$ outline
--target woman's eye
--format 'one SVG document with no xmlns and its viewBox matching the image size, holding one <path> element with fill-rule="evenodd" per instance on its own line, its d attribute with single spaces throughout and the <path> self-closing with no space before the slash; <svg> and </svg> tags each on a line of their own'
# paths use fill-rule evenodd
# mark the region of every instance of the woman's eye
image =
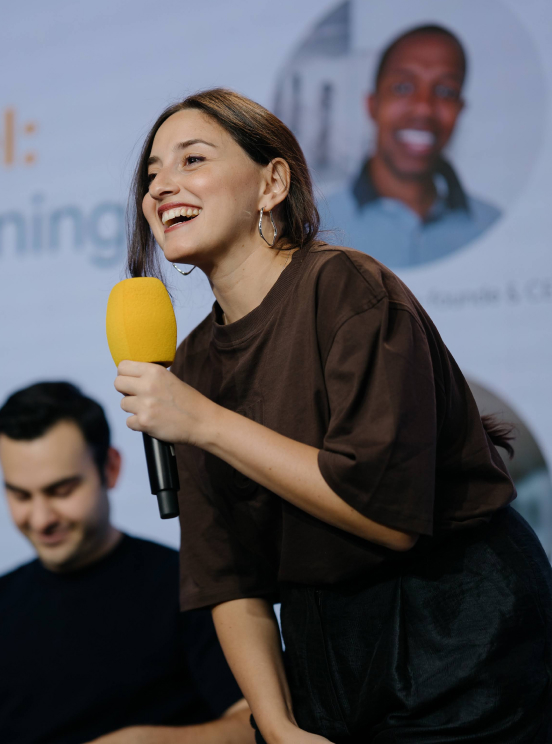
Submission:
<svg viewBox="0 0 552 744">
<path fill-rule="evenodd" d="M 184 158 L 184 164 L 187 165 L 193 165 L 204 161 L 205 159 L 204 157 L 198 156 L 189 155 Z"/>
<path fill-rule="evenodd" d="M 150 173 L 147 177 L 147 183 L 150 185 L 156 176 L 156 174 L 154 173 Z"/>
</svg>

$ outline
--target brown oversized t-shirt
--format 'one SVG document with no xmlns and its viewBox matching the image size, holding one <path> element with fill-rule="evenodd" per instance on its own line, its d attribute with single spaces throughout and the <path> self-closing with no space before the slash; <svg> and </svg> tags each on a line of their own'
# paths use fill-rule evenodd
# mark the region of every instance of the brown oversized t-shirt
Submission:
<svg viewBox="0 0 552 744">
<path fill-rule="evenodd" d="M 335 493 L 368 518 L 393 528 L 430 536 L 481 524 L 516 496 L 502 460 L 486 434 L 468 385 L 427 314 L 404 284 L 386 267 L 362 252 L 317 243 L 297 251 L 261 304 L 246 316 L 225 327 L 219 306 L 180 345 L 171 371 L 210 399 L 290 438 L 318 448 L 321 474 Z M 371 576 L 380 567 L 408 557 L 349 534 L 312 517 L 236 471 L 225 462 L 191 445 L 178 445 L 177 452 L 180 479 L 181 563 L 181 606 L 185 610 L 245 597 L 277 599 L 279 582 L 297 582 L 312 585 L 334 585 Z"/>
</svg>

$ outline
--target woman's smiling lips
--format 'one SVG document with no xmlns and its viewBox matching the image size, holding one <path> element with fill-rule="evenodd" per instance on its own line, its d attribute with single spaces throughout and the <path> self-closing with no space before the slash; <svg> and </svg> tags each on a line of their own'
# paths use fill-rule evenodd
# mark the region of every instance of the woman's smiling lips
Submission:
<svg viewBox="0 0 552 744">
<path fill-rule="evenodd" d="M 164 232 L 166 233 L 175 229 L 199 216 L 202 210 L 201 208 L 192 205 L 180 203 L 169 203 L 161 206 L 158 210 L 158 215 L 164 227 Z"/>
</svg>

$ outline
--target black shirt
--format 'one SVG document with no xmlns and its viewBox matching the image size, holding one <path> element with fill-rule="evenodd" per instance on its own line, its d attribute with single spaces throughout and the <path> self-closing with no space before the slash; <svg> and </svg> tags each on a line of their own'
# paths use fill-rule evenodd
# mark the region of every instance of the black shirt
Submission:
<svg viewBox="0 0 552 744">
<path fill-rule="evenodd" d="M 515 491 L 504 464 L 486 433 L 475 402 L 464 377 L 424 309 L 396 275 L 368 255 L 349 249 L 320 244 L 298 250 L 259 306 L 237 321 L 223 326 L 218 305 L 178 348 L 172 372 L 212 400 L 292 439 L 318 448 L 320 473 L 335 493 L 364 516 L 395 529 L 426 535 L 415 551 L 447 533 L 479 526 L 514 498 Z M 411 559 L 411 553 L 383 548 L 316 519 L 232 469 L 227 463 L 190 445 L 176 446 L 180 476 L 181 562 L 181 607 L 191 609 L 244 597 L 276 598 L 282 581 L 321 586 L 375 578 L 376 571 Z"/>
<path fill-rule="evenodd" d="M 209 612 L 180 613 L 178 606 L 178 554 L 175 550 L 125 535 L 115 549 L 100 561 L 75 573 L 59 574 L 46 570 L 37 559 L 0 578 L 0 744 L 77 744 L 129 725 L 191 725 L 217 718 L 242 696 L 221 653 Z"/>
</svg>

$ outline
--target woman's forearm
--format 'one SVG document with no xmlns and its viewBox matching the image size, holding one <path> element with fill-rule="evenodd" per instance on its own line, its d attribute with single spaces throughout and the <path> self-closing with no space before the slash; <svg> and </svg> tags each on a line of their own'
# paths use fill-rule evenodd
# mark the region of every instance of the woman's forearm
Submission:
<svg viewBox="0 0 552 744">
<path fill-rule="evenodd" d="M 151 725 L 126 727 L 95 739 L 88 744 L 255 744 L 254 733 L 249 721 L 250 711 L 244 700 L 242 705 L 234 711 L 230 710 L 217 720 L 195 725 L 183 726 L 161 726 Z"/>
<path fill-rule="evenodd" d="M 115 383 L 116 388 L 125 395 L 121 402 L 122 408 L 133 415 L 126 422 L 130 428 L 146 432 L 161 440 L 194 444 L 224 460 L 245 475 L 306 512 L 336 527 L 362 538 L 395 550 L 409 550 L 417 540 L 415 535 L 386 527 L 362 515 L 337 495 L 323 479 L 318 464 L 318 449 L 295 441 L 216 404 L 158 365 L 125 361 L 119 364 L 119 375 Z"/>
<path fill-rule="evenodd" d="M 252 711 L 258 726 L 268 743 L 285 742 L 287 733 L 295 729 L 290 693 L 284 670 L 278 624 L 272 606 L 264 600 L 257 598 L 247 598 L 223 603 L 213 607 L 212 614 L 218 637 L 229 665 Z"/>
<path fill-rule="evenodd" d="M 386 527 L 365 517 L 344 501 L 330 488 L 322 476 L 318 464 L 318 449 L 290 439 L 227 409 L 217 406 L 216 414 L 208 418 L 200 434 L 199 446 L 224 460 L 245 475 L 306 512 L 334 526 L 360 537 L 395 550 L 409 550 L 416 541 L 416 536 Z"/>
<path fill-rule="evenodd" d="M 242 720 L 237 720 L 237 716 L 231 721 L 218 720 L 202 724 L 181 727 L 157 726 L 133 726 L 106 735 L 94 740 L 88 744 L 255 744 L 254 732 L 244 714 L 240 716 Z"/>
</svg>

